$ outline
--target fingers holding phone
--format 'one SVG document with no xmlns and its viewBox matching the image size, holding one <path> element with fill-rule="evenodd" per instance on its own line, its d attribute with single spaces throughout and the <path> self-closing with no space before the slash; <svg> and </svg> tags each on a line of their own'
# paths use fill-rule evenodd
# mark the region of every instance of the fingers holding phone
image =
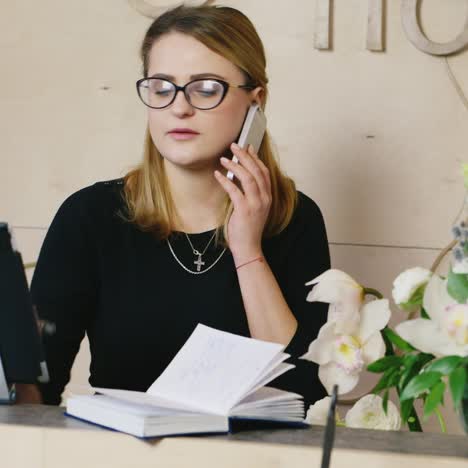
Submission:
<svg viewBox="0 0 468 468">
<path fill-rule="evenodd" d="M 263 202 L 267 202 L 271 197 L 271 183 L 269 171 L 265 164 L 259 158 L 255 152 L 252 145 L 249 145 L 247 149 L 242 149 L 235 143 L 231 145 L 233 153 L 239 161 L 237 165 L 233 161 L 226 158 L 221 158 L 221 163 L 229 172 L 233 173 L 235 180 L 231 183 L 239 189 L 240 193 L 252 200 L 258 198 Z"/>
<path fill-rule="evenodd" d="M 261 108 L 258 104 L 252 104 L 247 113 L 237 144 L 242 149 L 247 150 L 248 146 L 252 145 L 254 153 L 258 153 L 262 141 L 266 130 L 266 117 Z M 227 178 L 232 181 L 234 178 L 233 172 L 229 170 L 227 174 Z M 235 164 L 240 161 L 234 153 L 232 160 Z"/>
</svg>

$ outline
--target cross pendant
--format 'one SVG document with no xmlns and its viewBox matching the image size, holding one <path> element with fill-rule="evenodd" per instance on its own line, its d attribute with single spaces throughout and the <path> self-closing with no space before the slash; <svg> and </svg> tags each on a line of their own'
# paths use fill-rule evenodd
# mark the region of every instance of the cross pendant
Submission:
<svg viewBox="0 0 468 468">
<path fill-rule="evenodd" d="M 206 264 L 205 263 L 205 261 L 204 263 L 201 259 L 201 254 L 199 254 L 198 257 L 198 259 L 193 263 L 197 265 L 197 271 L 199 271 L 201 270 L 201 266 Z"/>
</svg>

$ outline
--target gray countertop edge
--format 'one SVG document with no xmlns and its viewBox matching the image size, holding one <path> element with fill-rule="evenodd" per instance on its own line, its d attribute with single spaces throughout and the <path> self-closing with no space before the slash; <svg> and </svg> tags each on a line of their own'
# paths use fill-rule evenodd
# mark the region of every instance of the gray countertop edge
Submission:
<svg viewBox="0 0 468 468">
<path fill-rule="evenodd" d="M 448 457 L 468 458 L 468 436 L 427 433 L 419 433 L 400 431 L 388 431 L 344 428 L 338 427 L 336 431 L 334 447 L 340 449 L 368 450 L 380 452 Z M 11 424 L 33 426 L 47 428 L 79 429 L 84 430 L 101 431 L 106 429 L 66 416 L 64 407 L 41 405 L 0 405 L 0 424 Z M 260 429 L 250 424 L 247 429 L 241 425 L 239 430 L 226 435 L 190 436 L 195 438 L 200 437 L 207 437 L 217 440 L 228 440 L 243 441 L 273 444 L 283 444 L 306 447 L 320 447 L 322 443 L 324 428 L 320 426 L 314 426 L 305 429 L 289 428 L 273 428 L 266 426 Z"/>
</svg>

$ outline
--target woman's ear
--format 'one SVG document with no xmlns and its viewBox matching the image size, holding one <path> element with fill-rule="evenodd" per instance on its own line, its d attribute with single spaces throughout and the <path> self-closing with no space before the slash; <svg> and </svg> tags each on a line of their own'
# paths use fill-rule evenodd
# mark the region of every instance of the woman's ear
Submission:
<svg viewBox="0 0 468 468">
<path fill-rule="evenodd" d="M 257 103 L 260 105 L 262 105 L 264 97 L 264 90 L 262 87 L 258 87 L 251 91 L 251 93 L 252 103 L 256 102 Z"/>
</svg>

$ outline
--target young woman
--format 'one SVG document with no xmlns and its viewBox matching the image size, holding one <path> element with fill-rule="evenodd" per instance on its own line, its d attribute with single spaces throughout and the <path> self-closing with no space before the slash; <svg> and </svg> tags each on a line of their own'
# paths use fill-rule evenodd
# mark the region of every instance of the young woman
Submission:
<svg viewBox="0 0 468 468">
<path fill-rule="evenodd" d="M 40 388 L 43 403 L 59 405 L 75 356 L 86 332 L 91 350 L 90 385 L 145 391 L 162 372 L 199 323 L 236 334 L 284 344 L 296 367 L 272 382 L 272 386 L 302 393 L 307 404 L 325 396 L 314 364 L 300 359 L 326 319 L 326 305 L 306 302 L 307 288 L 304 284 L 331 266 L 324 223 L 319 208 L 310 198 L 296 190 L 294 183 L 278 169 L 267 133 L 257 154 L 234 146 L 250 104 L 257 103 L 265 108 L 268 94 L 264 48 L 252 23 L 240 12 L 231 8 L 214 6 L 180 7 L 170 10 L 155 20 L 147 32 L 141 47 L 143 78 L 137 82 L 137 91 L 148 112 L 148 127 L 142 164 L 121 179 L 97 183 L 70 196 L 59 209 L 45 238 L 32 283 L 32 297 L 41 318 L 55 323 L 56 334 L 44 337 L 50 382 Z M 227 169 L 235 174 L 234 182 L 226 177 Z M 232 153 L 238 157 L 240 164 L 229 161 Z"/>
</svg>

